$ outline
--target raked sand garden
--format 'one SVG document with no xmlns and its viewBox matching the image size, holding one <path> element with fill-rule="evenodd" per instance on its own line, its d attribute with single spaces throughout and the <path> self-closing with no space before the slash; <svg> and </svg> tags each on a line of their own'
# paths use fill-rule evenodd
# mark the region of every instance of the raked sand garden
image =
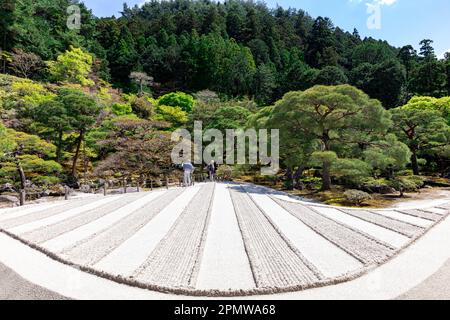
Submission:
<svg viewBox="0 0 450 320">
<path fill-rule="evenodd" d="M 92 274 L 124 284 L 159 292 L 195 296 L 225 297 L 259 295 L 299 291 L 340 283 L 354 279 L 386 262 L 418 239 L 450 214 L 450 200 L 434 202 L 434 206 L 377 210 L 340 208 L 310 203 L 270 189 L 247 184 L 207 183 L 191 187 L 103 197 L 99 196 L 0 210 L 0 231 L 44 253 L 55 260 Z"/>
</svg>

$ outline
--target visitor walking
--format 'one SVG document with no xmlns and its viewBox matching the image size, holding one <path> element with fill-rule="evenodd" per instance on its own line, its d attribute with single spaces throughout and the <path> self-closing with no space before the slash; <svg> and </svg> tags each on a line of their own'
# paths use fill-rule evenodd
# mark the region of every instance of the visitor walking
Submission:
<svg viewBox="0 0 450 320">
<path fill-rule="evenodd" d="M 195 169 L 191 162 L 187 161 L 188 162 L 183 162 L 182 166 L 184 171 L 184 187 L 187 187 L 192 186 L 192 173 L 193 173 Z"/>
<path fill-rule="evenodd" d="M 216 167 L 215 161 L 213 159 L 210 164 L 207 167 L 207 169 L 209 176 L 210 181 L 213 182 L 215 181 Z"/>
</svg>

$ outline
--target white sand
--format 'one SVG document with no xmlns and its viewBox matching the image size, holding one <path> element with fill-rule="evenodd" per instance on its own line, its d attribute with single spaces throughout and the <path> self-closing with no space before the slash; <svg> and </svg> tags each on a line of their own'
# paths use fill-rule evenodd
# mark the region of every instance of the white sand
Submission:
<svg viewBox="0 0 450 320">
<path fill-rule="evenodd" d="M 134 235 L 96 264 L 94 268 L 114 274 L 129 276 L 144 263 L 146 259 L 158 244 L 165 236 L 181 213 L 200 189 L 198 185 L 188 189 L 178 197 L 176 202 L 174 202 L 167 207 L 157 216 Z"/>
<path fill-rule="evenodd" d="M 294 250 L 290 243 L 280 234 L 263 214 L 249 196 L 240 187 L 232 187 L 230 191 L 241 231 L 243 235 L 245 247 L 248 254 L 257 287 L 262 288 L 272 288 L 301 285 L 307 285 L 318 281 L 322 276 L 316 268 L 299 252 Z"/>
<path fill-rule="evenodd" d="M 43 242 L 43 247 L 54 252 L 58 252 L 77 243 L 77 242 L 89 237 L 109 227 L 133 212 L 133 211 L 137 210 L 161 194 L 161 192 L 153 192 L 137 200 L 95 221 L 62 235 L 44 243 Z"/>
<path fill-rule="evenodd" d="M 144 266 L 152 266 L 143 278 L 135 278 L 145 283 L 158 284 L 175 289 L 186 286 L 202 290 L 243 290 L 257 287 L 283 287 L 314 283 L 321 279 L 332 278 L 360 269 L 363 264 L 382 262 L 395 253 L 394 247 L 400 247 L 412 240 L 405 236 L 414 236 L 416 229 L 432 227 L 433 221 L 392 210 L 372 210 L 359 216 L 352 216 L 341 211 L 347 210 L 303 202 L 266 189 L 244 185 L 251 197 L 236 185 L 217 184 L 210 215 L 205 215 L 210 200 L 206 192 L 198 193 L 202 185 L 187 189 L 179 196 L 165 202 L 157 195 L 169 193 L 165 190 L 149 194 L 88 197 L 89 199 L 42 204 L 0 211 L 0 225 L 19 236 L 34 243 L 44 241 L 44 247 L 68 261 L 77 262 L 114 275 L 133 276 Z M 449 210 L 428 207 L 421 210 L 436 213 L 428 217 L 442 218 Z M 197 199 L 189 212 L 190 219 L 180 219 L 195 196 Z M 70 279 L 71 286 L 78 286 L 78 280 Z M 76 257 L 68 249 L 76 248 Z M 104 288 L 98 292 L 108 295 Z M 284 296 L 299 296 L 302 294 L 292 294 Z M 227 189 L 235 193 L 231 197 Z M 101 206 L 98 201 L 107 201 Z M 209 218 L 208 228 L 204 227 Z M 161 297 L 160 293 L 151 295 Z"/>
<path fill-rule="evenodd" d="M 36 205 L 29 205 L 18 208 L 8 209 L 4 210 L 0 210 L 0 221 L 4 221 L 12 218 L 16 218 L 20 217 L 43 210 L 53 208 L 59 206 L 63 206 L 67 203 L 63 202 L 58 202 L 56 203 L 48 203 Z"/>
<path fill-rule="evenodd" d="M 434 224 L 433 223 L 432 221 L 431 221 L 415 217 L 408 215 L 403 214 L 399 212 L 391 210 L 378 210 L 377 213 L 381 215 L 409 223 L 413 224 L 418 226 L 427 228 Z"/>
<path fill-rule="evenodd" d="M 103 232 L 99 233 L 92 237 L 85 240 L 74 247 L 64 251 L 64 255 L 73 261 L 80 265 L 92 265 L 96 263 L 136 233 L 157 215 L 167 206 L 175 200 L 184 191 L 181 189 L 174 189 L 168 191 L 152 201 L 145 206 L 129 215 L 114 225 Z"/>
<path fill-rule="evenodd" d="M 186 288 L 194 288 L 196 281 L 200 264 L 202 260 L 203 247 L 209 222 L 209 216 L 215 188 L 215 183 L 208 183 L 201 187 L 200 191 L 195 196 L 186 208 L 162 241 L 158 245 L 138 270 L 134 274 L 134 278 L 148 284 L 155 284 L 163 286 Z"/>
<path fill-rule="evenodd" d="M 329 208 L 315 207 L 314 209 L 321 213 L 327 217 L 334 220 L 359 230 L 393 246 L 399 248 L 403 247 L 410 239 L 393 231 L 389 230 L 351 216 L 333 208 Z"/>
<path fill-rule="evenodd" d="M 284 233 L 290 240 L 302 253 L 308 260 L 312 263 L 327 277 L 337 277 L 363 267 L 362 263 L 315 232 L 276 203 L 266 195 L 256 194 L 251 194 L 260 207 L 264 209 L 266 213 L 272 220 Z"/>
<path fill-rule="evenodd" d="M 255 288 L 255 285 L 248 258 L 246 254 L 242 237 L 238 225 L 233 206 L 226 184 L 217 184 L 215 194 L 214 203 L 211 214 L 211 218 L 201 266 L 197 282 L 196 288 L 205 290 L 212 289 L 250 289 Z"/>
<path fill-rule="evenodd" d="M 51 225 L 22 234 L 21 237 L 33 243 L 42 243 L 73 230 L 98 219 L 121 207 L 126 206 L 129 202 L 146 195 L 139 192 L 139 194 L 135 194 L 125 197 L 118 197 L 117 200 L 107 203 L 107 204 L 76 216 Z"/>
<path fill-rule="evenodd" d="M 106 197 L 97 201 L 68 210 L 51 216 L 47 218 L 32 222 L 9 229 L 7 230 L 16 234 L 20 234 L 24 233 L 60 222 L 64 220 L 78 215 L 84 212 L 92 210 L 115 200 L 115 197 Z"/>
<path fill-rule="evenodd" d="M 448 213 L 448 210 L 446 210 L 438 208 L 430 208 L 426 209 L 423 209 L 427 211 L 436 213 L 440 215 L 444 215 Z"/>
<path fill-rule="evenodd" d="M 365 264 L 370 264 L 383 261 L 395 252 L 389 245 L 361 232 L 339 223 L 332 219 L 330 219 L 303 205 L 284 201 L 273 198 L 276 202 L 301 221 L 319 234 L 344 250 L 360 261 Z"/>
</svg>

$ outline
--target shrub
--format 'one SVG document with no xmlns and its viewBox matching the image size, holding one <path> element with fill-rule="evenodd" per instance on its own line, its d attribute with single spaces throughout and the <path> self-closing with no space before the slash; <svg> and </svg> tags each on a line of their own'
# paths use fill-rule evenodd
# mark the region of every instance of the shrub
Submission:
<svg viewBox="0 0 450 320">
<path fill-rule="evenodd" d="M 216 173 L 218 177 L 222 178 L 223 180 L 228 181 L 232 180 L 233 176 L 233 169 L 232 167 L 227 165 L 223 165 L 218 168 L 217 173 Z"/>
<path fill-rule="evenodd" d="M 130 104 L 114 103 L 111 108 L 113 113 L 118 116 L 122 116 L 130 114 L 133 112 L 131 105 Z"/>
<path fill-rule="evenodd" d="M 361 206 L 365 201 L 372 199 L 372 198 L 368 193 L 358 190 L 347 190 L 344 194 L 345 197 L 347 201 L 355 205 Z"/>
<path fill-rule="evenodd" d="M 181 108 L 184 112 L 190 113 L 192 110 L 194 106 L 195 101 L 193 97 L 191 95 L 181 92 L 174 92 L 165 95 L 159 98 L 158 104 L 161 106 L 166 106 L 177 107 Z"/>
</svg>

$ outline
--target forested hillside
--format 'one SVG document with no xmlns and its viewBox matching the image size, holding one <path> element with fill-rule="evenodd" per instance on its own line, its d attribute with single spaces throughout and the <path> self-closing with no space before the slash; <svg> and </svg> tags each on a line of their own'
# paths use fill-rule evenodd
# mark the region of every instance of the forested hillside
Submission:
<svg viewBox="0 0 450 320">
<path fill-rule="evenodd" d="M 261 3 L 234 0 L 226 2 L 177 0 L 173 1 L 151 1 L 140 7 L 130 8 L 125 5 L 121 16 L 116 18 L 97 18 L 82 4 L 82 30 L 69 30 L 66 26 L 67 15 L 65 8 L 76 1 L 64 0 L 49 1 L 45 0 L 4 0 L 1 5 L 1 19 L 0 32 L 3 50 L 21 49 L 25 52 L 35 54 L 44 61 L 54 59 L 71 45 L 82 47 L 95 56 L 95 71 L 98 77 L 112 82 L 114 86 L 130 91 L 135 90 L 129 76 L 132 71 L 143 71 L 152 76 L 158 85 L 154 89 L 157 94 L 177 89 L 192 92 L 204 89 L 210 89 L 228 96 L 250 96 L 260 104 L 269 104 L 282 97 L 284 93 L 294 90 L 303 90 L 318 84 L 331 85 L 349 83 L 363 90 L 373 98 L 379 99 L 387 109 L 404 104 L 414 95 L 424 95 L 438 97 L 448 95 L 450 90 L 450 61 L 448 55 L 446 61 L 438 60 L 432 47 L 433 41 L 426 39 L 420 43 L 421 50 L 417 53 L 410 44 L 398 49 L 383 41 L 360 37 L 357 30 L 350 32 L 333 25 L 331 19 L 320 17 L 316 18 L 301 10 L 277 8 L 271 9 Z M 32 71 L 29 76 L 35 78 L 46 78 L 46 74 Z M 3 60 L 3 71 L 14 72 L 10 69 Z"/>
<path fill-rule="evenodd" d="M 89 186 L 98 189 L 105 181 L 143 183 L 147 181 L 165 181 L 168 176 L 178 177 L 179 173 L 170 158 L 172 148 L 171 133 L 180 128 L 192 130 L 195 121 L 202 121 L 204 129 L 217 129 L 224 133 L 226 129 L 271 128 L 280 130 L 280 174 L 268 177 L 260 177 L 260 165 L 221 165 L 218 174 L 224 178 L 269 183 L 282 188 L 306 190 L 315 193 L 338 189 L 340 200 L 350 188 L 348 198 L 358 203 L 369 197 L 367 193 L 388 193 L 414 191 L 426 185 L 447 185 L 450 172 L 450 54 L 439 60 L 434 52 L 432 40 L 422 40 L 419 53 L 410 44 L 398 49 L 383 41 L 361 38 L 356 30 L 347 32 L 334 25 L 328 18 L 314 18 L 300 10 L 277 8 L 272 10 L 263 4 L 250 1 L 150 1 L 141 7 L 129 8 L 125 5 L 121 17 L 97 18 L 82 3 L 66 0 L 2 0 L 0 8 L 0 193 L 16 194 L 24 190 L 36 197 L 50 194 L 51 187 L 59 195 L 66 185 L 75 188 Z M 81 9 L 81 30 L 67 28 L 67 7 L 77 3 Z"/>
</svg>

